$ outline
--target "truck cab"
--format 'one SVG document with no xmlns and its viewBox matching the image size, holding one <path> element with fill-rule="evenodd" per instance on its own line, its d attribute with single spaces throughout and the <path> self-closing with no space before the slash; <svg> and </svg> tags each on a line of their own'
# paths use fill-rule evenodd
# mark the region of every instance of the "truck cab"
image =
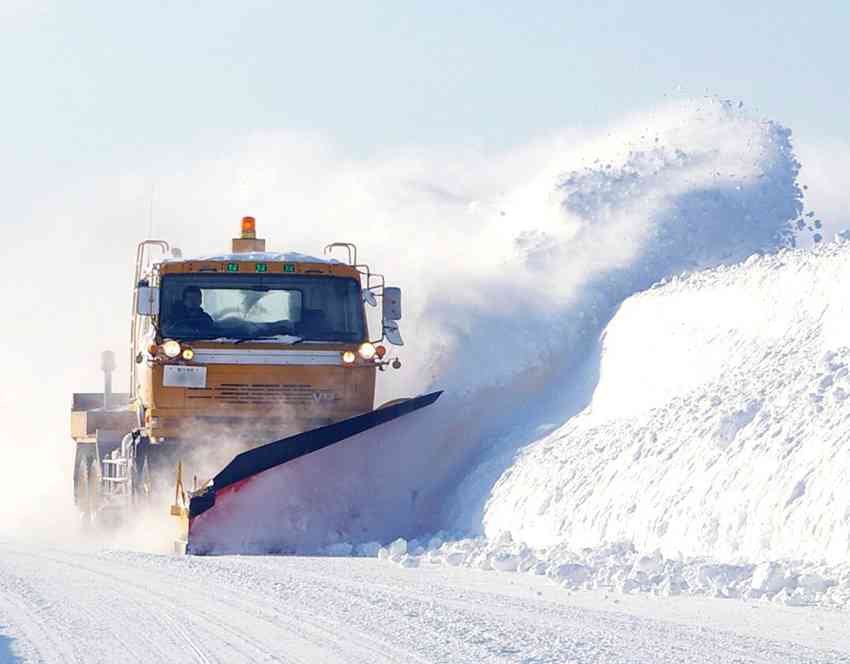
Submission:
<svg viewBox="0 0 850 664">
<path fill-rule="evenodd" d="M 235 239 L 232 253 L 188 259 L 167 255 L 139 278 L 133 324 L 132 392 L 139 410 L 143 432 L 156 444 L 195 437 L 197 431 L 213 428 L 250 433 L 252 439 L 279 438 L 282 433 L 303 431 L 357 415 L 374 409 L 376 372 L 389 364 L 383 342 L 389 333 L 391 342 L 402 343 L 395 322 L 401 317 L 399 290 L 384 287 L 383 278 L 356 262 L 356 247 L 340 243 L 326 247 L 326 254 L 344 248 L 347 262 L 298 254 L 265 252 L 265 240 L 256 239 L 255 223 L 251 217 L 242 220 L 242 237 Z M 365 306 L 376 303 L 382 298 L 386 332 L 370 340 Z"/>
</svg>

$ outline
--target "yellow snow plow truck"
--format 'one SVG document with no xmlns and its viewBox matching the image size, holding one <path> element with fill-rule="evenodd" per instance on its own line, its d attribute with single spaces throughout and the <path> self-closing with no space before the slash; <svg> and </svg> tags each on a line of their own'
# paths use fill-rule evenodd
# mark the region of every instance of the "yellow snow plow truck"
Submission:
<svg viewBox="0 0 850 664">
<path fill-rule="evenodd" d="M 331 446 L 433 403 L 441 393 L 394 401 L 375 409 L 376 375 L 388 367 L 400 368 L 400 360 L 389 358 L 385 344 L 402 346 L 398 323 L 402 316 L 400 289 L 386 286 L 383 277 L 358 261 L 356 247 L 348 243 L 329 244 L 322 259 L 294 253 L 267 253 L 265 240 L 256 237 L 256 220 L 246 216 L 230 253 L 189 259 L 163 241 L 144 240 L 136 254 L 130 339 L 130 393 L 112 393 L 111 376 L 116 364 L 112 352 L 103 353 L 104 393 L 74 394 L 70 428 L 75 442 L 74 497 L 84 519 L 99 522 L 127 519 L 155 496 L 173 496 L 171 511 L 182 522 L 181 549 L 201 553 L 193 548 L 193 524 L 202 514 L 207 534 L 214 529 L 217 511 L 227 511 L 227 500 L 259 476 L 301 457 Z M 380 304 L 381 331 L 370 337 L 367 312 Z M 183 482 L 190 471 L 194 480 Z"/>
</svg>

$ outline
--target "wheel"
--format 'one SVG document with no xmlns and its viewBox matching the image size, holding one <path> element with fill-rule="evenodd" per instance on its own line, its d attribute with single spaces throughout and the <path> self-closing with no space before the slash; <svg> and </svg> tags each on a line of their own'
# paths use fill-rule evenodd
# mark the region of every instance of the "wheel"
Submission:
<svg viewBox="0 0 850 664">
<path fill-rule="evenodd" d="M 137 433 L 133 435 L 133 442 L 129 452 L 130 459 L 129 468 L 130 493 L 132 498 L 132 503 L 143 504 L 148 502 L 152 494 L 152 483 L 150 465 L 150 443 L 148 438 Z"/>
<path fill-rule="evenodd" d="M 75 503 L 80 511 L 81 519 L 89 523 L 93 521 L 99 506 L 99 477 L 95 445 L 82 443 L 77 445 L 74 473 L 74 497 Z"/>
<path fill-rule="evenodd" d="M 152 495 L 152 480 L 150 468 L 150 461 L 149 456 L 146 455 L 140 475 L 140 488 L 141 492 L 147 499 Z"/>
</svg>

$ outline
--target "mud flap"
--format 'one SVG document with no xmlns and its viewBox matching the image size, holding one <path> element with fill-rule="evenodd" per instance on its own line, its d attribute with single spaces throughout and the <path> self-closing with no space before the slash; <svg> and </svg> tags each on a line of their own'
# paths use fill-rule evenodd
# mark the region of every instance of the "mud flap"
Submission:
<svg viewBox="0 0 850 664">
<path fill-rule="evenodd" d="M 437 401 L 442 392 L 434 392 L 387 406 L 377 410 L 336 423 L 276 441 L 239 454 L 220 472 L 213 478 L 207 488 L 189 495 L 187 508 L 173 508 L 171 514 L 185 518 L 185 538 L 176 549 L 180 552 L 191 553 L 205 553 L 192 547 L 192 527 L 194 519 L 204 514 L 207 520 L 218 503 L 226 499 L 228 494 L 235 492 L 260 474 L 304 456 L 342 442 L 364 432 L 428 406 Z"/>
</svg>

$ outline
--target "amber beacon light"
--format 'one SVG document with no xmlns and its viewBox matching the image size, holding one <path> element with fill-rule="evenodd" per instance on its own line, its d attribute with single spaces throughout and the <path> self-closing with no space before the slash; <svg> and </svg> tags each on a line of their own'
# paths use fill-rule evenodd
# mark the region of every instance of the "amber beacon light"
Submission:
<svg viewBox="0 0 850 664">
<path fill-rule="evenodd" d="M 242 239 L 256 239 L 256 221 L 254 217 L 248 216 L 242 217 L 241 226 L 241 235 Z"/>
</svg>

